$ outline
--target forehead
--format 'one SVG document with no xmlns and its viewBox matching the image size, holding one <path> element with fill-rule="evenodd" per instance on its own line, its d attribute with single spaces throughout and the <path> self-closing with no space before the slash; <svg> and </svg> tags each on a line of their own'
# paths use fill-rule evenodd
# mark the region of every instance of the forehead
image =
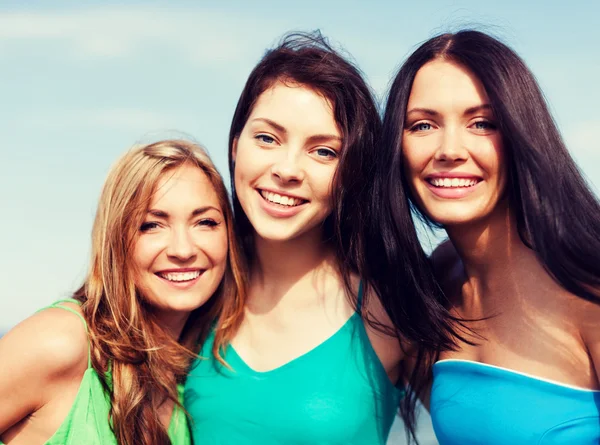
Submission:
<svg viewBox="0 0 600 445">
<path fill-rule="evenodd" d="M 153 194 L 150 207 L 165 207 L 163 208 L 195 206 L 194 207 L 210 205 L 220 208 L 218 197 L 214 187 L 207 176 L 201 169 L 194 165 L 187 163 L 176 168 L 167 170 L 161 174 L 158 181 Z"/>
<path fill-rule="evenodd" d="M 333 104 L 321 94 L 313 89 L 302 84 L 277 82 L 258 97 L 249 117 L 249 121 L 258 118 L 268 118 L 282 125 L 287 129 L 297 129 L 311 132 L 341 135 L 334 117 Z"/>
<path fill-rule="evenodd" d="M 420 68 L 416 75 L 413 83 L 409 100 L 409 107 L 417 107 L 436 108 L 442 106 L 470 107 L 484 103 L 488 103 L 489 99 L 482 83 L 471 71 L 464 66 L 451 61 L 437 59 L 427 63 Z"/>
</svg>

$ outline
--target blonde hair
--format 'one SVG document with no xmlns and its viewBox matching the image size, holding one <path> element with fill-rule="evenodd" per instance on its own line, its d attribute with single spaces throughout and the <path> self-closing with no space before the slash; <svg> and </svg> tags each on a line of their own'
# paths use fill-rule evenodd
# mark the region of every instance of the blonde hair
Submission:
<svg viewBox="0 0 600 445">
<path fill-rule="evenodd" d="M 204 149 L 195 143 L 183 140 L 166 140 L 131 149 L 119 159 L 109 173 L 102 192 L 92 232 L 92 261 L 85 284 L 74 294 L 82 303 L 82 310 L 88 323 L 92 354 L 92 365 L 103 381 L 111 399 L 111 421 L 118 443 L 122 445 L 170 443 L 167 433 L 158 416 L 158 408 L 167 398 L 179 404 L 176 384 L 184 381 L 196 351 L 210 329 L 214 320 L 218 320 L 213 351 L 216 358 L 223 362 L 220 353 L 242 320 L 246 285 L 243 262 L 234 234 L 232 213 L 227 192 L 221 177 Z M 225 275 L 216 293 L 201 307 L 191 312 L 178 341 L 169 336 L 160 326 L 134 284 L 134 270 L 130 260 L 139 231 L 161 174 L 185 164 L 197 166 L 206 174 L 218 197 L 227 227 L 229 252 Z M 107 380 L 106 371 L 111 371 L 112 381 Z"/>
</svg>

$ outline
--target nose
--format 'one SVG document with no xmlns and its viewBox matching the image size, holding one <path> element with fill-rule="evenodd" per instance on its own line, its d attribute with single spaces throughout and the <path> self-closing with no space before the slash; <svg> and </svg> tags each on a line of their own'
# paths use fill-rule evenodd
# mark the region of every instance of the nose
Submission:
<svg viewBox="0 0 600 445">
<path fill-rule="evenodd" d="M 188 228 L 174 228 L 170 235 L 169 243 L 166 250 L 167 255 L 172 258 L 179 260 L 181 262 L 186 262 L 195 257 L 197 253 L 197 247 Z"/>
<path fill-rule="evenodd" d="M 285 183 L 302 182 L 305 174 L 303 166 L 301 164 L 300 156 L 301 150 L 295 150 L 290 148 L 284 151 L 283 155 L 272 165 L 271 170 L 272 175 L 280 181 L 280 182 Z"/>
<path fill-rule="evenodd" d="M 436 151 L 434 158 L 436 161 L 449 162 L 465 161 L 468 156 L 468 150 L 464 147 L 462 138 L 459 130 L 453 129 L 447 129 L 443 134 L 440 145 Z"/>
</svg>

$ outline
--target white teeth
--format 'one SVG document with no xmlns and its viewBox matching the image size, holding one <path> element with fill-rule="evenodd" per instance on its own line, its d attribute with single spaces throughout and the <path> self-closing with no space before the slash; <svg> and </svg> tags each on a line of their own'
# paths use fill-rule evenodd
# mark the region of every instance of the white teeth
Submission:
<svg viewBox="0 0 600 445">
<path fill-rule="evenodd" d="M 437 187 L 453 188 L 460 187 L 470 187 L 476 185 L 479 181 L 476 179 L 454 178 L 435 178 L 428 180 L 431 184 Z"/>
<path fill-rule="evenodd" d="M 189 281 L 195 279 L 200 275 L 200 271 L 195 271 L 191 272 L 180 272 L 158 273 L 161 277 L 170 281 L 178 282 Z"/>
<path fill-rule="evenodd" d="M 302 203 L 302 200 L 288 196 L 280 195 L 272 192 L 264 191 L 260 191 L 261 195 L 268 201 L 281 205 L 286 206 L 296 206 Z"/>
</svg>

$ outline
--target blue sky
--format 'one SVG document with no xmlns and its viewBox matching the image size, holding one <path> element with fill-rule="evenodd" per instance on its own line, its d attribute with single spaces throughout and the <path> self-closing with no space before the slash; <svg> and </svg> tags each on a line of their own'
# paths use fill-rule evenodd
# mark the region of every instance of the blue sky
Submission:
<svg viewBox="0 0 600 445">
<path fill-rule="evenodd" d="M 207 146 L 220 171 L 226 174 L 226 143 L 230 120 L 245 79 L 262 54 L 286 31 L 320 29 L 337 46 L 349 51 L 376 91 L 383 98 L 389 81 L 403 59 L 422 41 L 440 32 L 471 25 L 499 36 L 523 56 L 540 81 L 563 134 L 573 154 L 596 189 L 600 188 L 600 139 L 595 134 L 600 128 L 600 58 L 599 3 L 551 1 L 458 2 L 338 1 L 268 2 L 228 2 L 182 1 L 162 2 L 81 2 L 3 1 L 0 5 L 0 109 L 1 157 L 4 165 L 0 181 L 1 199 L 0 240 L 3 254 L 0 258 L 0 331 L 12 326 L 35 310 L 60 297 L 66 296 L 81 283 L 87 269 L 91 226 L 100 189 L 108 169 L 117 156 L 134 143 L 176 135 L 189 135 Z"/>
</svg>

